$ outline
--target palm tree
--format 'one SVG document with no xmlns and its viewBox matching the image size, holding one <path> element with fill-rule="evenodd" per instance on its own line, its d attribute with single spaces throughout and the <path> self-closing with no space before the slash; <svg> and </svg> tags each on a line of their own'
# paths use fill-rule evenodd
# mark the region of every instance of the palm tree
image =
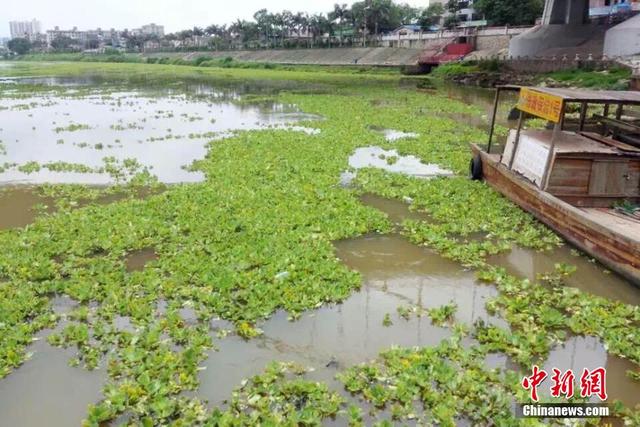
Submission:
<svg viewBox="0 0 640 427">
<path fill-rule="evenodd" d="M 334 4 L 334 11 L 330 12 L 328 17 L 330 21 L 335 22 L 337 21 L 339 26 L 339 41 L 341 47 L 343 44 L 343 26 L 344 22 L 350 19 L 351 15 L 351 11 L 347 4 Z"/>
<path fill-rule="evenodd" d="M 309 24 L 309 20 L 307 15 L 300 12 L 296 13 L 298 14 L 293 15 L 292 23 L 296 34 L 296 46 L 299 47 L 300 38 L 303 30 L 308 28 Z"/>
<path fill-rule="evenodd" d="M 311 32 L 312 38 L 312 48 L 315 43 L 316 37 L 325 33 L 328 28 L 329 22 L 327 18 L 322 14 L 316 14 L 311 16 L 309 20 L 309 27 Z"/>
<path fill-rule="evenodd" d="M 370 0 L 369 5 L 369 16 L 373 22 L 375 39 L 378 40 L 379 30 L 382 25 L 387 26 L 393 15 L 394 10 L 395 6 L 391 0 Z"/>
<path fill-rule="evenodd" d="M 256 23 L 238 19 L 229 27 L 229 31 L 230 37 L 240 39 L 242 47 L 246 47 L 251 40 L 256 40 L 259 35 L 258 27 Z"/>
<path fill-rule="evenodd" d="M 267 9 L 261 9 L 254 14 L 254 19 L 256 23 L 260 36 L 264 37 L 266 44 L 267 42 L 268 47 L 272 47 L 272 42 L 271 37 L 273 30 L 274 19 L 273 14 L 269 13 Z"/>
</svg>

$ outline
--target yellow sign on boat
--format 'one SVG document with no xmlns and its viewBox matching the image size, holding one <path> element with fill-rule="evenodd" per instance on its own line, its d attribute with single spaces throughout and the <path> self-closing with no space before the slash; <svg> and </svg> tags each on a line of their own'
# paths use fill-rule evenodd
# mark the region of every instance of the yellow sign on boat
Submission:
<svg viewBox="0 0 640 427">
<path fill-rule="evenodd" d="M 559 122 L 561 118 L 563 99 L 560 97 L 536 91 L 532 89 L 523 87 L 520 91 L 520 97 L 518 105 L 518 109 L 531 114 L 537 117 L 545 119 L 555 123 Z"/>
</svg>

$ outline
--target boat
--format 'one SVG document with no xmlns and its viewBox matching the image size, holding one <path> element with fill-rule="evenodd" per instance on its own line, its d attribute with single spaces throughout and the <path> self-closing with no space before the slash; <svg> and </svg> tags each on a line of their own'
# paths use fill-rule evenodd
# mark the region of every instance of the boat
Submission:
<svg viewBox="0 0 640 427">
<path fill-rule="evenodd" d="M 471 144 L 473 155 L 470 166 L 471 179 L 481 179 L 559 234 L 570 243 L 638 286 L 640 282 L 640 130 L 633 106 L 640 106 L 640 92 L 582 90 L 534 87 L 507 86 L 497 86 L 488 145 Z M 508 132 L 506 143 L 499 146 L 493 143 L 500 95 L 507 90 L 519 92 L 517 127 Z M 547 120 L 546 129 L 525 129 L 526 120 L 531 117 Z"/>
</svg>

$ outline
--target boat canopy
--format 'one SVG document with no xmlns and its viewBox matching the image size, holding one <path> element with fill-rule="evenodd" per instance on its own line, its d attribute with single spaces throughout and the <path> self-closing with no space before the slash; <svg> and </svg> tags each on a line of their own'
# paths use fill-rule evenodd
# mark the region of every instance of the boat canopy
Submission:
<svg viewBox="0 0 640 427">
<path fill-rule="evenodd" d="M 596 90 L 571 89 L 565 88 L 528 87 L 527 87 L 526 89 L 537 92 L 561 98 L 565 102 L 574 103 L 607 104 L 615 104 L 640 105 L 640 92 L 624 91 Z M 514 90 L 520 90 L 524 87 L 510 86 Z"/>
<path fill-rule="evenodd" d="M 547 120 L 556 124 L 559 130 L 564 130 L 565 112 L 567 104 L 574 103 L 581 103 L 579 123 L 579 131 L 583 131 L 586 119 L 589 104 L 604 105 L 604 114 L 595 118 L 613 127 L 631 133 L 640 134 L 640 126 L 634 124 L 621 122 L 624 106 L 640 106 L 640 92 L 628 91 L 590 90 L 562 88 L 535 87 L 512 85 L 501 85 L 496 87 L 496 93 L 490 127 L 488 147 L 486 152 L 490 153 L 494 134 L 499 101 L 501 92 L 520 92 L 519 101 L 517 107 L 520 112 L 519 128 L 521 127 L 524 113 Z M 625 142 L 640 145 L 640 139 L 627 136 Z M 614 106 L 616 110 L 613 118 L 609 118 L 610 106 Z"/>
</svg>

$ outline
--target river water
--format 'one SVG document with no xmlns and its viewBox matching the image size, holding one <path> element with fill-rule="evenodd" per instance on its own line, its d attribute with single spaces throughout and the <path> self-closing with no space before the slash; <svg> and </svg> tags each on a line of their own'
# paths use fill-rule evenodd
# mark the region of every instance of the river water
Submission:
<svg viewBox="0 0 640 427">
<path fill-rule="evenodd" d="M 334 376 L 340 370 L 372 359 L 390 346 L 433 346 L 451 334 L 448 329 L 432 325 L 428 317 L 413 316 L 406 321 L 395 314 L 399 306 L 437 307 L 452 301 L 458 305 L 456 320 L 471 325 L 479 319 L 507 328 L 506 321 L 486 314 L 485 301 L 498 293 L 495 287 L 479 283 L 472 273 L 428 249 L 414 245 L 395 232 L 387 235 L 370 235 L 335 243 L 336 255 L 348 267 L 363 274 L 363 287 L 343 303 L 306 312 L 294 323 L 281 311 L 259 326 L 265 334 L 248 342 L 232 335 L 216 342 L 217 349 L 211 351 L 200 376 L 200 387 L 196 394 L 209 402 L 210 407 L 221 406 L 243 379 L 259 373 L 272 360 L 298 361 L 315 369 L 310 378 L 327 382 L 334 389 L 342 391 Z M 295 122 L 319 117 L 306 115 L 294 106 L 269 103 L 239 105 L 236 101 L 247 91 L 202 87 L 189 91 L 148 89 L 105 91 L 99 87 L 81 96 L 48 94 L 0 101 L 0 136 L 6 151 L 0 163 L 14 163 L 69 161 L 100 167 L 103 157 L 135 158 L 165 183 L 194 182 L 203 179 L 183 167 L 206 154 L 206 142 L 238 130 L 282 127 L 304 132 Z M 42 331 L 30 349 L 34 357 L 0 382 L 0 426 L 78 426 L 86 414 L 87 405 L 99 400 L 106 375 L 104 368 L 93 372 L 67 366 L 72 352 L 51 347 L 44 338 L 52 331 Z M 568 284 L 595 294 L 634 305 L 640 304 L 640 292 L 615 274 L 607 273 L 601 266 L 565 247 L 548 254 L 517 248 L 490 261 L 520 276 L 534 278 L 536 274 L 551 271 L 556 262 L 567 262 L 579 268 Z M 52 205 L 53 200 L 40 198 L 27 184 L 54 182 L 109 184 L 113 179 L 104 173 L 64 173 L 43 169 L 32 174 L 10 168 L 0 176 L 0 229 L 22 227 L 34 221 L 36 204 Z M 631 406 L 640 403 L 640 383 L 629 380 L 625 373 L 634 366 L 608 354 L 602 342 L 594 337 L 573 337 L 553 350 L 546 365 L 565 369 L 606 366 L 609 377 L 609 395 Z M 360 202 L 385 212 L 393 223 L 400 224 L 404 219 L 429 220 L 425 215 L 408 210 L 407 204 L 365 194 Z M 482 106 L 488 113 L 493 102 L 491 92 L 445 87 L 446 95 Z M 422 164 L 415 158 L 402 159 L 391 172 L 430 176 L 450 173 L 433 166 Z M 372 166 L 385 168 L 383 157 L 396 155 L 371 147 L 353 155 L 351 167 Z M 151 247 L 132 255 L 127 261 L 129 271 L 143 270 L 146 263 L 158 257 Z M 96 82 L 52 79 L 38 82 L 81 88 Z M 492 367 L 515 369 L 507 357 L 497 355 L 486 363 Z M 69 311 L 75 303 L 67 298 L 53 300 L 57 313 Z M 390 313 L 394 323 L 384 327 L 383 318 Z M 384 131 L 394 138 L 417 136 Z M 214 322 L 214 329 L 230 327 L 224 322 Z M 486 116 L 473 124 L 486 128 Z M 502 110 L 509 110 L 509 99 Z"/>
</svg>

